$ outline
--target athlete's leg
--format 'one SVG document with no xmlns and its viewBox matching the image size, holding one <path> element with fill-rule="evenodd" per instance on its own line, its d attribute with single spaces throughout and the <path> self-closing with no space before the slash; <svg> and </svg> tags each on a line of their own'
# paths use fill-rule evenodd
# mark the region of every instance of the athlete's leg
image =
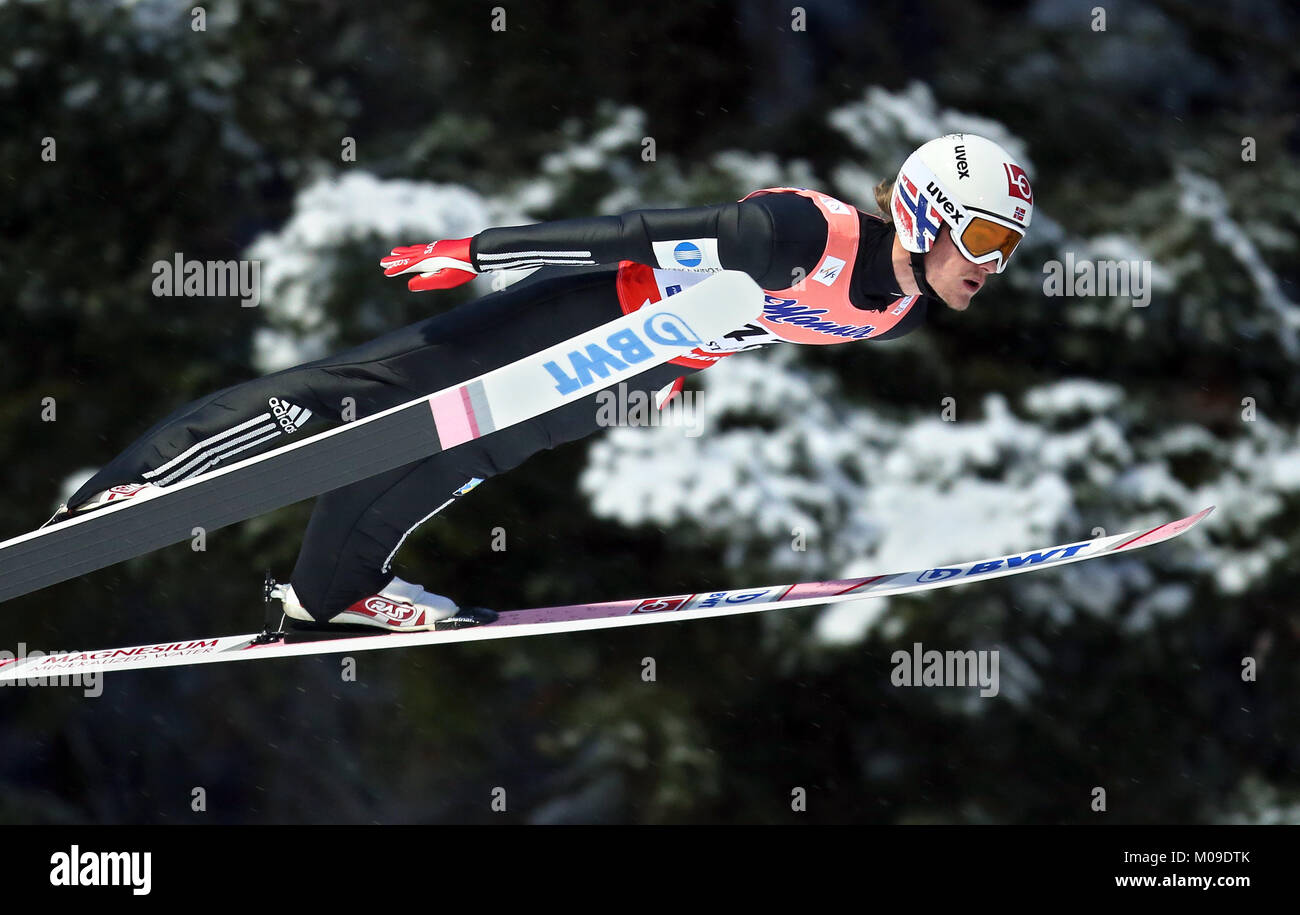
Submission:
<svg viewBox="0 0 1300 915">
<path fill-rule="evenodd" d="M 611 268 L 597 270 L 545 271 L 505 290 L 388 334 L 337 355 L 275 373 L 219 391 L 184 406 L 158 423 L 83 484 L 67 501 L 73 507 L 117 484 L 139 482 L 171 485 L 228 463 L 286 444 L 291 435 L 316 433 L 342 421 L 345 406 L 353 406 L 357 419 L 464 380 L 590 328 L 588 313 L 551 309 L 549 323 L 529 311 L 535 295 L 545 301 L 558 289 L 613 284 Z M 508 333 L 510 327 L 527 325 L 529 333 Z M 411 352 L 420 352 L 419 360 L 403 360 Z"/>
<path fill-rule="evenodd" d="M 456 491 L 477 477 L 481 481 L 513 468 L 537 452 L 588 436 L 599 429 L 598 392 L 579 401 L 445 452 L 319 497 L 291 580 L 296 594 L 305 607 L 323 622 L 359 599 L 375 594 L 394 577 L 389 567 L 406 537 L 417 527 L 457 498 Z M 695 370 L 668 364 L 647 371 L 626 382 L 628 392 L 642 391 L 649 395 Z"/>
<path fill-rule="evenodd" d="M 404 389 L 400 378 L 385 374 L 374 359 L 424 345 L 417 324 L 336 356 L 277 372 L 214 393 L 180 408 L 151 428 L 80 487 L 67 503 L 74 507 L 95 494 L 120 483 L 149 482 L 164 486 L 178 483 L 230 462 L 240 460 L 288 443 L 292 436 L 317 433 L 341 421 L 347 397 L 354 399 L 356 416 L 362 416 L 414 398 L 423 392 Z"/>
<path fill-rule="evenodd" d="M 307 610 L 325 619 L 359 599 L 376 593 L 392 578 L 389 565 L 402 541 L 416 526 L 438 511 L 472 478 L 485 479 L 515 467 L 536 452 L 587 436 L 598 429 L 596 394 L 443 453 L 319 497 L 292 578 L 295 593 Z M 509 362 L 621 316 L 613 270 L 566 271 L 552 279 L 512 288 L 481 303 L 488 308 L 460 315 L 454 327 L 448 321 L 429 325 L 429 345 L 386 361 L 387 366 L 421 389 L 434 390 Z M 629 380 L 629 389 L 657 391 L 691 370 L 666 364 Z M 472 372 L 462 364 L 449 374 L 446 360 L 449 350 L 458 359 L 473 362 Z"/>
</svg>

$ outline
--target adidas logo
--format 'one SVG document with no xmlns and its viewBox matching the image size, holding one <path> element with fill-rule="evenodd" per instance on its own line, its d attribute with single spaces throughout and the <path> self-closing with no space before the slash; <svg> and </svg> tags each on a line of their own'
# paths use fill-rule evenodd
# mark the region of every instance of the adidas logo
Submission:
<svg viewBox="0 0 1300 915">
<path fill-rule="evenodd" d="M 294 405 L 275 397 L 271 397 L 267 402 L 281 427 L 288 434 L 294 433 L 306 423 L 312 415 L 312 411 Z"/>
</svg>

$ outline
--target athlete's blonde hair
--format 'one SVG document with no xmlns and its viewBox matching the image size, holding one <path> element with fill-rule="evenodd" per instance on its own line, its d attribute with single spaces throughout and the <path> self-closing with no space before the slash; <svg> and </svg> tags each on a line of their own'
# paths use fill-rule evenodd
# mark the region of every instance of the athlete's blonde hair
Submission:
<svg viewBox="0 0 1300 915">
<path fill-rule="evenodd" d="M 873 193 L 875 202 L 881 214 L 886 221 L 890 221 L 890 200 L 894 183 L 894 179 L 890 178 L 886 178 L 876 185 Z"/>
</svg>

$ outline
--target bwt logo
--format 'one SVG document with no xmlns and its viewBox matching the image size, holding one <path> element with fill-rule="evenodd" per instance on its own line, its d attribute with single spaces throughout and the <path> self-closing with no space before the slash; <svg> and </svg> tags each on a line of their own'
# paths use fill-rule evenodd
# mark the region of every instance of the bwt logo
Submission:
<svg viewBox="0 0 1300 915">
<path fill-rule="evenodd" d="M 711 608 L 716 606 L 720 603 L 731 604 L 741 604 L 760 599 L 768 593 L 770 589 L 763 589 L 758 591 L 748 592 L 716 592 L 701 600 L 699 604 L 700 608 Z"/>
<path fill-rule="evenodd" d="M 543 366 L 556 382 L 556 390 L 563 396 L 594 384 L 599 379 L 608 378 L 612 372 L 618 372 L 652 358 L 655 353 L 646 340 L 662 346 L 686 348 L 702 345 L 703 341 L 681 317 L 669 312 L 659 312 L 645 319 L 640 334 L 630 327 L 607 336 L 604 345 L 593 343 L 580 350 L 572 350 L 559 359 L 546 362 Z"/>
<path fill-rule="evenodd" d="M 929 569 L 917 576 L 917 582 L 924 583 L 940 581 L 964 575 L 971 576 L 986 574 L 999 570 L 1012 569 L 1027 565 L 1048 562 L 1056 562 L 1073 556 L 1091 543 L 1082 543 L 1064 548 L 1055 548 L 1045 551 L 976 563 L 968 567 Z"/>
</svg>

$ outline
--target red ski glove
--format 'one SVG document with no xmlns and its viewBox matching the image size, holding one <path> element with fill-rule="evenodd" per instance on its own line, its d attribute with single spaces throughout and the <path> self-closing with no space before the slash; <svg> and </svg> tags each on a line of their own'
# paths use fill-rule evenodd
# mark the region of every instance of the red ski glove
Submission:
<svg viewBox="0 0 1300 915">
<path fill-rule="evenodd" d="M 408 288 L 412 291 L 423 291 L 452 288 L 470 281 L 479 273 L 473 266 L 470 250 L 471 238 L 451 240 L 441 240 L 430 244 L 399 247 L 392 249 L 391 255 L 381 260 L 380 264 L 385 270 L 385 275 L 390 277 L 410 273 L 420 273 L 408 281 Z"/>
</svg>

